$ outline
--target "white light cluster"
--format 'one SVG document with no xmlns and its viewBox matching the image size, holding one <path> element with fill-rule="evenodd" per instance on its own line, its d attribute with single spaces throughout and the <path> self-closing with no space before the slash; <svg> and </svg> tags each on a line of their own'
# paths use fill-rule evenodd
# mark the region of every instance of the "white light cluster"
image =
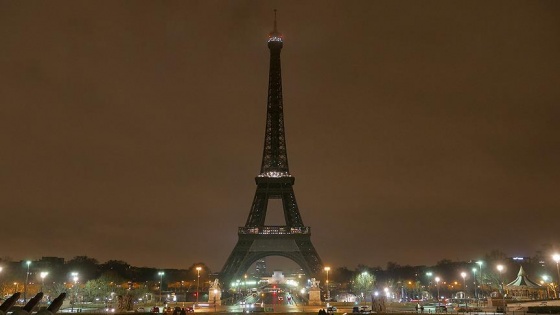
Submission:
<svg viewBox="0 0 560 315">
<path fill-rule="evenodd" d="M 287 172 L 281 172 L 273 171 L 269 171 L 261 174 L 257 176 L 260 177 L 271 177 L 275 178 L 286 177 L 291 177 L 291 175 Z"/>
<path fill-rule="evenodd" d="M 276 36 L 270 36 L 268 40 L 268 42 L 282 42 L 282 37 Z"/>
</svg>

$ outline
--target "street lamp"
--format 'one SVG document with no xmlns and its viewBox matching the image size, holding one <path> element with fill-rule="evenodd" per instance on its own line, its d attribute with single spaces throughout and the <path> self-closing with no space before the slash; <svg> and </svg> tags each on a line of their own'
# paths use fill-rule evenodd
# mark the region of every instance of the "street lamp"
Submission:
<svg viewBox="0 0 560 315">
<path fill-rule="evenodd" d="M 558 281 L 557 290 L 558 291 L 557 295 L 560 299 L 560 271 L 559 266 L 560 258 L 560 254 L 556 253 L 552 256 L 552 257 L 555 262 L 556 262 L 557 270 Z"/>
<path fill-rule="evenodd" d="M 199 291 L 200 275 L 200 271 L 203 269 L 200 267 L 196 267 L 197 273 L 197 285 L 196 304 L 198 307 L 199 297 Z"/>
<path fill-rule="evenodd" d="M 478 305 L 478 296 L 477 291 L 476 274 L 476 268 L 472 268 L 473 276 L 474 292 L 474 296 L 477 301 L 477 307 Z"/>
<path fill-rule="evenodd" d="M 75 290 L 74 295 L 75 293 L 75 296 L 74 303 L 72 303 L 72 306 L 71 311 L 73 312 L 74 305 L 75 303 L 77 309 L 78 293 L 78 282 L 79 278 L 78 277 L 78 273 L 76 272 L 72 272 L 71 275 L 73 278 Z"/>
<path fill-rule="evenodd" d="M 547 284 L 548 280 L 548 276 L 547 275 L 543 275 L 542 278 L 543 280 L 540 281 L 542 285 L 546 286 L 547 290 L 547 297 L 548 299 L 550 295 L 549 292 L 549 285 Z"/>
<path fill-rule="evenodd" d="M 505 296 L 504 283 L 502 278 L 503 274 L 504 266 L 502 265 L 497 265 L 497 270 L 499 271 L 500 275 L 500 279 L 502 290 L 502 305 L 504 314 L 506 313 Z"/>
<path fill-rule="evenodd" d="M 214 294 L 214 308 L 216 313 L 217 308 L 216 301 L 216 296 L 218 292 L 218 290 L 216 289 L 213 290 Z"/>
<path fill-rule="evenodd" d="M 327 301 L 330 301 L 330 297 L 329 282 L 329 275 L 330 267 L 326 266 L 328 267 L 324 267 L 324 269 L 326 272 L 326 278 L 327 294 Z"/>
<path fill-rule="evenodd" d="M 26 261 L 27 266 L 26 279 L 25 283 L 24 284 L 24 303 L 26 303 L 27 302 L 26 297 L 27 291 L 27 287 L 29 276 L 29 272 L 31 261 L 27 260 L 29 261 Z"/>
<path fill-rule="evenodd" d="M 466 285 L 466 274 L 467 276 L 466 272 L 461 272 L 461 274 L 460 274 L 463 279 L 464 291 L 465 304 L 465 308 L 467 308 L 467 301 L 466 297 L 467 299 L 466 292 L 467 292 Z"/>
<path fill-rule="evenodd" d="M 161 304 L 162 300 L 162 284 L 164 273 L 165 275 L 164 271 L 159 271 L 158 274 L 160 277 L 160 294 L 159 301 Z"/>
<path fill-rule="evenodd" d="M 479 273 L 480 273 L 479 277 L 480 281 L 479 280 L 480 290 L 480 294 L 483 298 L 484 297 L 483 290 L 483 284 L 482 267 L 483 261 L 478 261 L 476 262 L 479 266 Z"/>
<path fill-rule="evenodd" d="M 40 272 L 41 284 L 41 292 L 43 292 L 44 281 L 45 277 L 50 273 L 46 272 Z"/>
<path fill-rule="evenodd" d="M 436 284 L 437 290 L 437 304 L 439 308 L 439 281 L 441 280 L 440 277 L 435 277 Z"/>
</svg>

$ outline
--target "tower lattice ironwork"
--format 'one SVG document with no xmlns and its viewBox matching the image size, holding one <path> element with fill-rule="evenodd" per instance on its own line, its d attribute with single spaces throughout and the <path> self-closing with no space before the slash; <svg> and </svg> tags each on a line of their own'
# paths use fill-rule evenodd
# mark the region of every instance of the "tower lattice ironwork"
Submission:
<svg viewBox="0 0 560 315">
<path fill-rule="evenodd" d="M 268 45 L 270 52 L 270 62 L 266 128 L 263 155 L 260 173 L 255 179 L 257 187 L 250 212 L 244 227 L 238 227 L 238 241 L 223 268 L 219 276 L 227 285 L 231 279 L 240 279 L 255 261 L 268 256 L 283 256 L 297 263 L 307 275 L 316 275 L 322 271 L 322 262 L 311 241 L 311 228 L 304 225 L 300 214 L 293 189 L 295 179 L 289 172 L 284 126 L 280 53 L 283 47 L 283 37 L 277 30 L 276 15 L 274 25 L 274 30 L 269 34 Z M 268 203 L 270 199 L 281 199 L 282 203 L 285 222 L 285 226 L 265 226 Z"/>
</svg>

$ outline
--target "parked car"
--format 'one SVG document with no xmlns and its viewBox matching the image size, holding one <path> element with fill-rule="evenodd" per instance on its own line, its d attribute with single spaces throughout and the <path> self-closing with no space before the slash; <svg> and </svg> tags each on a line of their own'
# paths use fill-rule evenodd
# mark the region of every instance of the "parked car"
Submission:
<svg viewBox="0 0 560 315">
<path fill-rule="evenodd" d="M 366 306 L 362 306 L 358 307 L 359 306 L 354 306 L 352 310 L 352 313 L 355 314 L 371 314 L 371 310 Z"/>
<path fill-rule="evenodd" d="M 334 306 L 329 306 L 329 308 L 328 306 L 326 310 L 328 314 L 332 313 L 335 313 L 337 310 L 338 309 Z"/>
</svg>

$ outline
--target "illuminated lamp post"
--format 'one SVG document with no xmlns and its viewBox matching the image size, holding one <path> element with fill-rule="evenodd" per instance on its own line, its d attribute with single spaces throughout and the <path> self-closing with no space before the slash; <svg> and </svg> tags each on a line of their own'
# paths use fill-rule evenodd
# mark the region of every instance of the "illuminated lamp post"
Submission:
<svg viewBox="0 0 560 315">
<path fill-rule="evenodd" d="M 439 308 L 439 281 L 442 280 L 438 277 L 435 277 L 436 284 L 437 290 L 437 305 Z"/>
<path fill-rule="evenodd" d="M 26 275 L 26 279 L 24 285 L 24 303 L 27 303 L 26 294 L 27 296 L 27 288 L 29 276 L 29 273 L 31 261 L 27 260 L 29 261 L 26 261 L 27 269 Z"/>
<path fill-rule="evenodd" d="M 46 272 L 42 272 L 40 273 L 41 283 L 41 290 L 39 291 L 43 292 L 44 282 L 45 277 L 50 273 Z"/>
<path fill-rule="evenodd" d="M 326 278 L 327 294 L 327 301 L 330 301 L 330 297 L 329 280 L 329 275 L 330 267 L 326 266 L 328 267 L 324 267 L 324 269 L 326 272 Z"/>
<path fill-rule="evenodd" d="M 196 304 L 198 307 L 199 299 L 199 292 L 200 276 L 200 271 L 203 269 L 200 267 L 196 267 L 197 273 L 197 283 L 196 300 Z"/>
<path fill-rule="evenodd" d="M 548 276 L 547 275 L 543 275 L 542 278 L 543 280 L 540 281 L 542 286 L 543 285 L 546 286 L 547 290 L 547 298 L 550 298 L 549 289 L 549 285 L 547 284 L 548 278 Z"/>
<path fill-rule="evenodd" d="M 463 279 L 464 291 L 465 307 L 466 309 L 467 307 L 467 296 L 466 291 L 467 293 L 466 284 L 466 274 L 467 276 L 466 272 L 461 272 L 461 274 L 460 274 Z"/>
<path fill-rule="evenodd" d="M 474 292 L 474 296 L 477 301 L 477 306 L 479 305 L 478 298 L 477 290 L 476 275 L 476 268 L 472 268 L 473 276 Z"/>
<path fill-rule="evenodd" d="M 79 280 L 77 272 L 72 272 L 71 275 L 73 277 L 74 285 L 74 296 L 75 294 L 74 303 L 73 302 L 72 305 L 71 312 L 73 312 L 74 306 L 75 303 L 77 309 L 78 293 L 78 280 Z"/>
<path fill-rule="evenodd" d="M 480 297 L 484 297 L 483 290 L 483 283 L 482 266 L 483 262 L 482 261 L 478 261 L 476 262 L 479 266 L 479 270 L 480 276 L 479 274 L 480 279 L 479 283 L 480 287 Z"/>
<path fill-rule="evenodd" d="M 162 300 L 162 288 L 163 290 L 162 284 L 164 273 L 165 275 L 164 271 L 159 271 L 158 274 L 160 277 L 160 294 L 159 301 L 161 304 Z"/>
<path fill-rule="evenodd" d="M 430 288 L 432 284 L 431 278 L 433 274 L 432 272 L 426 272 L 426 276 L 429 278 L 428 287 L 428 291 L 431 295 L 431 288 Z"/>
<path fill-rule="evenodd" d="M 559 266 L 560 258 L 560 254 L 556 253 L 552 256 L 552 257 L 555 262 L 556 262 L 557 272 L 557 280 L 558 282 L 556 288 L 557 286 L 557 297 L 560 298 L 560 271 Z"/>
<path fill-rule="evenodd" d="M 503 278 L 503 274 L 504 266 L 502 265 L 497 265 L 497 270 L 499 271 L 500 275 L 500 279 L 502 290 L 502 302 L 503 312 L 506 313 L 505 298 L 505 294 Z"/>
</svg>

